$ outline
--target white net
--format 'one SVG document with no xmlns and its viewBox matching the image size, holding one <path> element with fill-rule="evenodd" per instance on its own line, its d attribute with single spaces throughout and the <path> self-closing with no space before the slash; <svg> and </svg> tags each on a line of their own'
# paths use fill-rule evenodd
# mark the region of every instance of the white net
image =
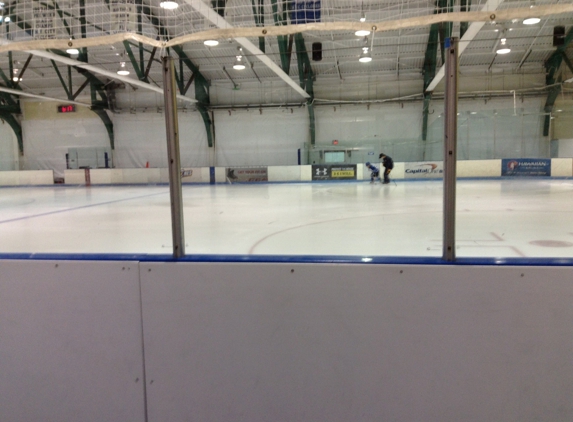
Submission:
<svg viewBox="0 0 573 422">
<path fill-rule="evenodd" d="M 112 44 L 126 40 L 134 40 L 150 46 L 162 48 L 200 40 L 246 37 L 267 37 L 313 31 L 354 31 L 361 30 L 378 32 L 425 26 L 440 22 L 501 22 L 573 12 L 573 4 L 561 4 L 556 0 L 540 3 L 532 9 L 530 1 L 504 2 L 500 0 L 481 0 L 466 6 L 455 5 L 438 10 L 432 1 L 403 1 L 299 0 L 177 0 L 173 1 L 115 0 L 48 0 L 42 1 L 21 0 L 5 2 L 1 9 L 0 37 L 2 41 L 0 51 L 28 50 L 53 48 L 64 49 L 72 45 L 77 48 Z"/>
</svg>

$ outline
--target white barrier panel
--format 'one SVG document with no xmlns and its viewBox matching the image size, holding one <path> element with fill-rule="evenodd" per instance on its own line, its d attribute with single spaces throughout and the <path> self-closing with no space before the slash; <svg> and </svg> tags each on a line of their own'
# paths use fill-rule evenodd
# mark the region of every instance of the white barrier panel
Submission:
<svg viewBox="0 0 573 422">
<path fill-rule="evenodd" d="M 304 165 L 299 167 L 301 167 L 301 181 L 312 181 L 312 165 Z"/>
<path fill-rule="evenodd" d="M 365 265 L 142 263 L 141 274 L 149 422 L 194 420 L 227 421 L 422 421 L 427 422 L 458 421 L 471 422 L 496 421 L 524 422 L 573 420 L 573 376 L 571 330 L 573 323 L 573 268 Z"/>
<path fill-rule="evenodd" d="M 168 168 L 137 168 L 135 169 L 90 169 L 91 184 L 146 184 L 169 183 Z M 458 161 L 457 166 L 457 177 L 461 178 L 472 177 L 501 177 L 501 160 L 478 160 Z M 303 166 L 267 166 L 268 180 L 272 182 L 289 182 L 312 181 L 312 166 L 307 165 Z M 405 178 L 406 167 L 410 165 L 410 178 L 423 178 L 428 175 L 416 171 L 412 172 L 412 168 L 428 169 L 438 163 L 441 167 L 441 162 L 424 162 L 410 163 L 396 162 L 389 178 L 399 180 Z M 210 183 L 210 166 L 200 168 L 183 168 L 182 173 L 182 183 Z M 562 159 L 552 159 L 552 177 L 571 177 L 573 173 L 573 159 L 564 158 Z M 84 169 L 78 170 L 65 170 L 65 184 L 85 184 L 85 174 Z M 227 183 L 225 167 L 215 167 L 215 183 Z M 357 180 L 369 180 L 370 172 L 361 164 L 357 164 Z M 0 176 L 0 185 L 3 180 L 13 180 L 8 178 L 1 179 L 1 173 L 24 173 L 22 172 L 1 172 Z M 384 170 L 380 163 L 373 163 L 380 168 L 382 175 Z M 442 173 L 436 173 L 433 177 L 442 178 Z"/>
<path fill-rule="evenodd" d="M 64 173 L 64 178 L 65 184 L 73 184 L 75 185 L 80 184 L 78 185 L 86 184 L 86 179 L 85 172 L 84 168 L 79 170 L 65 170 Z"/>
<path fill-rule="evenodd" d="M 28 171 L 0 171 L 0 186 L 8 186 L 31 185 L 50 185 L 54 184 L 54 176 L 52 170 L 30 170 Z"/>
<path fill-rule="evenodd" d="M 136 262 L 105 262 L 0 261 L 0 371 L 2 378 L 0 385 L 0 421 L 80 421 L 84 422 L 121 421 L 145 422 L 141 322 L 139 297 L 138 266 Z"/>
<path fill-rule="evenodd" d="M 573 158 L 552 158 L 551 161 L 551 177 L 569 177 L 573 176 Z"/>
<path fill-rule="evenodd" d="M 501 160 L 497 159 L 492 160 L 474 160 L 458 161 L 456 168 L 456 175 L 458 178 L 471 177 L 501 177 Z"/>
<path fill-rule="evenodd" d="M 300 166 L 273 166 L 268 168 L 268 182 L 301 182 L 301 170 Z"/>
</svg>

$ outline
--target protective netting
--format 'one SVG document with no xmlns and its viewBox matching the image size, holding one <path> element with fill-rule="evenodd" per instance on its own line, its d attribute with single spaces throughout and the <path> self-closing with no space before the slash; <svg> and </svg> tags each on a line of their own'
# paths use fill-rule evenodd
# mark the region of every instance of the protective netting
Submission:
<svg viewBox="0 0 573 422">
<path fill-rule="evenodd" d="M 43 1 L 19 0 L 4 3 L 1 9 L 0 35 L 2 42 L 1 51 L 57 48 L 64 49 L 72 45 L 77 48 L 112 44 L 126 40 L 134 40 L 150 46 L 162 48 L 197 40 L 277 36 L 309 31 L 352 31 L 363 30 L 377 32 L 424 26 L 441 22 L 501 22 L 573 12 L 573 4 L 559 4 L 557 0 L 537 4 L 534 8 L 529 1 L 505 2 L 498 0 L 471 2 L 471 6 L 453 6 L 439 9 L 430 1 L 405 1 L 297 0 L 176 0 L 172 1 L 116 0 L 47 0 Z"/>
</svg>

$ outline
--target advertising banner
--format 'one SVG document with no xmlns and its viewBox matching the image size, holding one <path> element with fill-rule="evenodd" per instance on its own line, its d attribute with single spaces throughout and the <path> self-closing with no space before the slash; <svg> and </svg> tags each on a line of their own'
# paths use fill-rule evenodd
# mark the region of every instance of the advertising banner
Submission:
<svg viewBox="0 0 573 422">
<path fill-rule="evenodd" d="M 439 161 L 434 162 L 405 162 L 405 178 L 443 178 L 443 162 Z"/>
<path fill-rule="evenodd" d="M 336 165 L 312 165 L 312 180 L 352 180 L 357 178 L 356 173 L 356 164 L 338 164 Z"/>
<path fill-rule="evenodd" d="M 181 179 L 182 183 L 199 183 L 204 182 L 203 177 L 202 179 L 201 169 L 199 168 L 194 169 L 190 168 L 182 168 L 181 171 Z"/>
<path fill-rule="evenodd" d="M 243 167 L 239 168 L 226 168 L 226 175 L 227 179 L 230 183 L 237 182 L 264 182 L 268 181 L 268 172 L 267 167 L 254 167 L 252 168 Z"/>
<path fill-rule="evenodd" d="M 551 159 L 526 159 L 522 158 L 520 159 L 502 159 L 502 176 L 551 176 Z"/>
</svg>

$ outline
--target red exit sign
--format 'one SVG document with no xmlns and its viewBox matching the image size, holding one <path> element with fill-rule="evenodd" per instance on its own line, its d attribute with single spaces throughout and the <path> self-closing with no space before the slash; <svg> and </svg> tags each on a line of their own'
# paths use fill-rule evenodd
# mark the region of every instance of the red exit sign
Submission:
<svg viewBox="0 0 573 422">
<path fill-rule="evenodd" d="M 58 108 L 58 112 L 61 113 L 66 113 L 75 112 L 76 110 L 76 106 L 74 105 L 59 105 Z"/>
</svg>

